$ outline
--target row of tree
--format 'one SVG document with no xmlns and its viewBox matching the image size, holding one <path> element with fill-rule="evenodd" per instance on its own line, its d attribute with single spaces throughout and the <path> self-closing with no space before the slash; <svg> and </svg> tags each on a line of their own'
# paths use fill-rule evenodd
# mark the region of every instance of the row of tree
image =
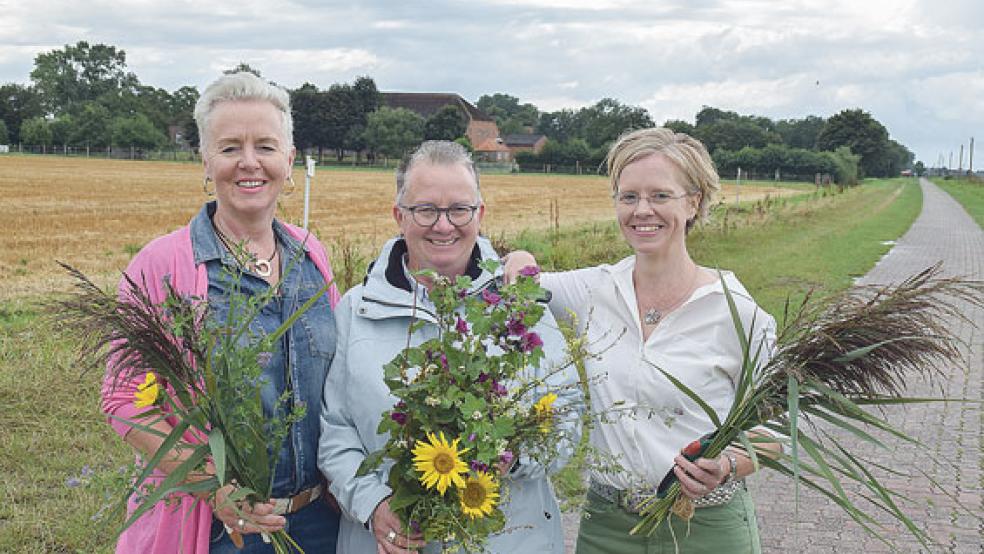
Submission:
<svg viewBox="0 0 984 554">
<path fill-rule="evenodd" d="M 197 145 L 197 131 L 191 114 L 200 94 L 194 86 L 184 86 L 172 92 L 139 83 L 138 77 L 127 69 L 125 52 L 110 45 L 80 43 L 37 55 L 29 86 L 11 83 L 0 86 L 0 142 L 103 147 L 115 144 L 150 148 L 164 144 L 175 128 L 188 145 Z M 913 153 L 889 137 L 886 127 L 861 109 L 845 110 L 827 119 L 812 115 L 802 119 L 778 120 L 706 107 L 697 113 L 693 123 L 676 120 L 665 121 L 664 126 L 693 135 L 707 146 L 722 173 L 741 168 L 750 172 L 794 174 L 832 173 L 831 168 L 851 158 L 835 153 L 845 146 L 857 159 L 857 176 L 889 176 L 912 166 Z M 448 106 L 426 119 L 409 110 L 384 108 L 378 88 L 370 77 L 360 77 L 350 84 L 334 84 L 323 91 L 309 82 L 290 92 L 295 126 L 294 139 L 297 147 L 318 152 L 331 151 L 340 159 L 346 151 L 398 157 L 425 138 L 464 141 L 466 121 L 459 107 Z M 549 137 L 542 153 L 518 155 L 518 162 L 595 167 L 601 163 L 608 145 L 627 129 L 654 126 L 654 121 L 645 108 L 626 105 L 608 97 L 584 108 L 545 112 L 508 94 L 482 95 L 476 105 L 495 119 L 502 135 L 534 131 Z M 230 70 L 260 73 L 244 63 Z"/>
</svg>

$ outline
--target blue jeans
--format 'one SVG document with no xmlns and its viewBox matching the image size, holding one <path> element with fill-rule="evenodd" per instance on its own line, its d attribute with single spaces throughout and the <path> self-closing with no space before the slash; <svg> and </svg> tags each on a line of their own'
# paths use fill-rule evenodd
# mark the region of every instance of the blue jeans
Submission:
<svg viewBox="0 0 984 554">
<path fill-rule="evenodd" d="M 319 499 L 299 511 L 286 516 L 287 521 L 284 529 L 306 554 L 335 554 L 339 525 L 339 515 L 323 499 Z M 238 551 L 225 531 L 221 521 L 213 519 L 209 552 L 213 554 L 274 554 L 273 545 L 263 543 L 260 534 L 244 535 L 244 548 Z"/>
</svg>

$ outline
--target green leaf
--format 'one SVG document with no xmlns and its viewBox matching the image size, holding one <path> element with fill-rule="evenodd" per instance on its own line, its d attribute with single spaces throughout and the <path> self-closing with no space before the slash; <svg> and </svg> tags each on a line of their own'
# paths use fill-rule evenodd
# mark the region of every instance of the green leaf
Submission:
<svg viewBox="0 0 984 554">
<path fill-rule="evenodd" d="M 221 483 L 225 483 L 226 463 L 226 454 L 225 441 L 222 432 L 220 428 L 213 428 L 209 434 L 208 439 L 208 443 L 211 450 L 213 462 L 215 468 L 217 480 Z"/>
<path fill-rule="evenodd" d="M 908 336 L 898 337 L 886 340 L 880 342 L 855 349 L 848 352 L 839 357 L 833 359 L 834 362 L 843 363 L 847 363 L 867 355 L 879 348 L 886 345 L 897 342 L 913 340 L 928 340 L 924 337 Z"/>
<path fill-rule="evenodd" d="M 716 412 L 695 392 L 688 387 L 681 381 L 661 368 L 650 362 L 646 362 L 659 371 L 673 384 L 682 392 L 701 407 L 701 408 L 713 423 L 716 428 L 721 428 L 721 422 Z"/>
<path fill-rule="evenodd" d="M 384 449 L 373 452 L 364 458 L 355 475 L 357 477 L 361 477 L 369 474 L 375 471 L 381 464 L 387 451 Z"/>
<path fill-rule="evenodd" d="M 798 449 L 799 441 L 798 428 L 799 406 L 799 383 L 794 375 L 790 373 L 787 379 L 787 403 L 790 431 L 791 444 L 793 468 L 793 476 L 795 484 L 794 493 L 794 501 L 798 515 L 799 497 L 799 478 Z"/>
</svg>

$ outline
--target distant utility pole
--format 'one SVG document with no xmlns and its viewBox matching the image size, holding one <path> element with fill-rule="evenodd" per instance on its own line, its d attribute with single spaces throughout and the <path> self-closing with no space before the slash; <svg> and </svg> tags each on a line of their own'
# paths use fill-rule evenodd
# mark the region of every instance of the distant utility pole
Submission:
<svg viewBox="0 0 984 554">
<path fill-rule="evenodd" d="M 963 158 L 964 146 L 962 143 L 960 146 L 959 158 L 958 173 L 962 173 L 962 166 Z"/>
<path fill-rule="evenodd" d="M 953 151 L 950 151 L 949 156 L 949 165 L 948 163 L 947 169 L 950 170 L 952 169 L 953 161 Z"/>
<path fill-rule="evenodd" d="M 973 176 L 973 166 L 974 144 L 974 137 L 970 137 L 969 160 L 969 171 Z"/>
</svg>

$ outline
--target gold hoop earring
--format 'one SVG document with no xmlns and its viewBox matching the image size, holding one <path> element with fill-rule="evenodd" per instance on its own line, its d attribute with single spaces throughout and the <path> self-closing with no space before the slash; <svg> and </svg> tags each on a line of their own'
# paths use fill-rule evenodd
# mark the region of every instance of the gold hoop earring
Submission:
<svg viewBox="0 0 984 554">
<path fill-rule="evenodd" d="M 282 192 L 283 196 L 289 196 L 293 193 L 296 188 L 296 185 L 291 175 L 288 175 L 287 181 L 291 187 L 289 189 L 285 188 Z"/>
<path fill-rule="evenodd" d="M 208 185 L 211 180 L 211 178 L 210 177 L 206 175 L 203 179 L 203 191 L 207 196 L 212 197 L 215 195 L 214 191 L 215 190 L 211 191 L 208 189 Z"/>
</svg>

